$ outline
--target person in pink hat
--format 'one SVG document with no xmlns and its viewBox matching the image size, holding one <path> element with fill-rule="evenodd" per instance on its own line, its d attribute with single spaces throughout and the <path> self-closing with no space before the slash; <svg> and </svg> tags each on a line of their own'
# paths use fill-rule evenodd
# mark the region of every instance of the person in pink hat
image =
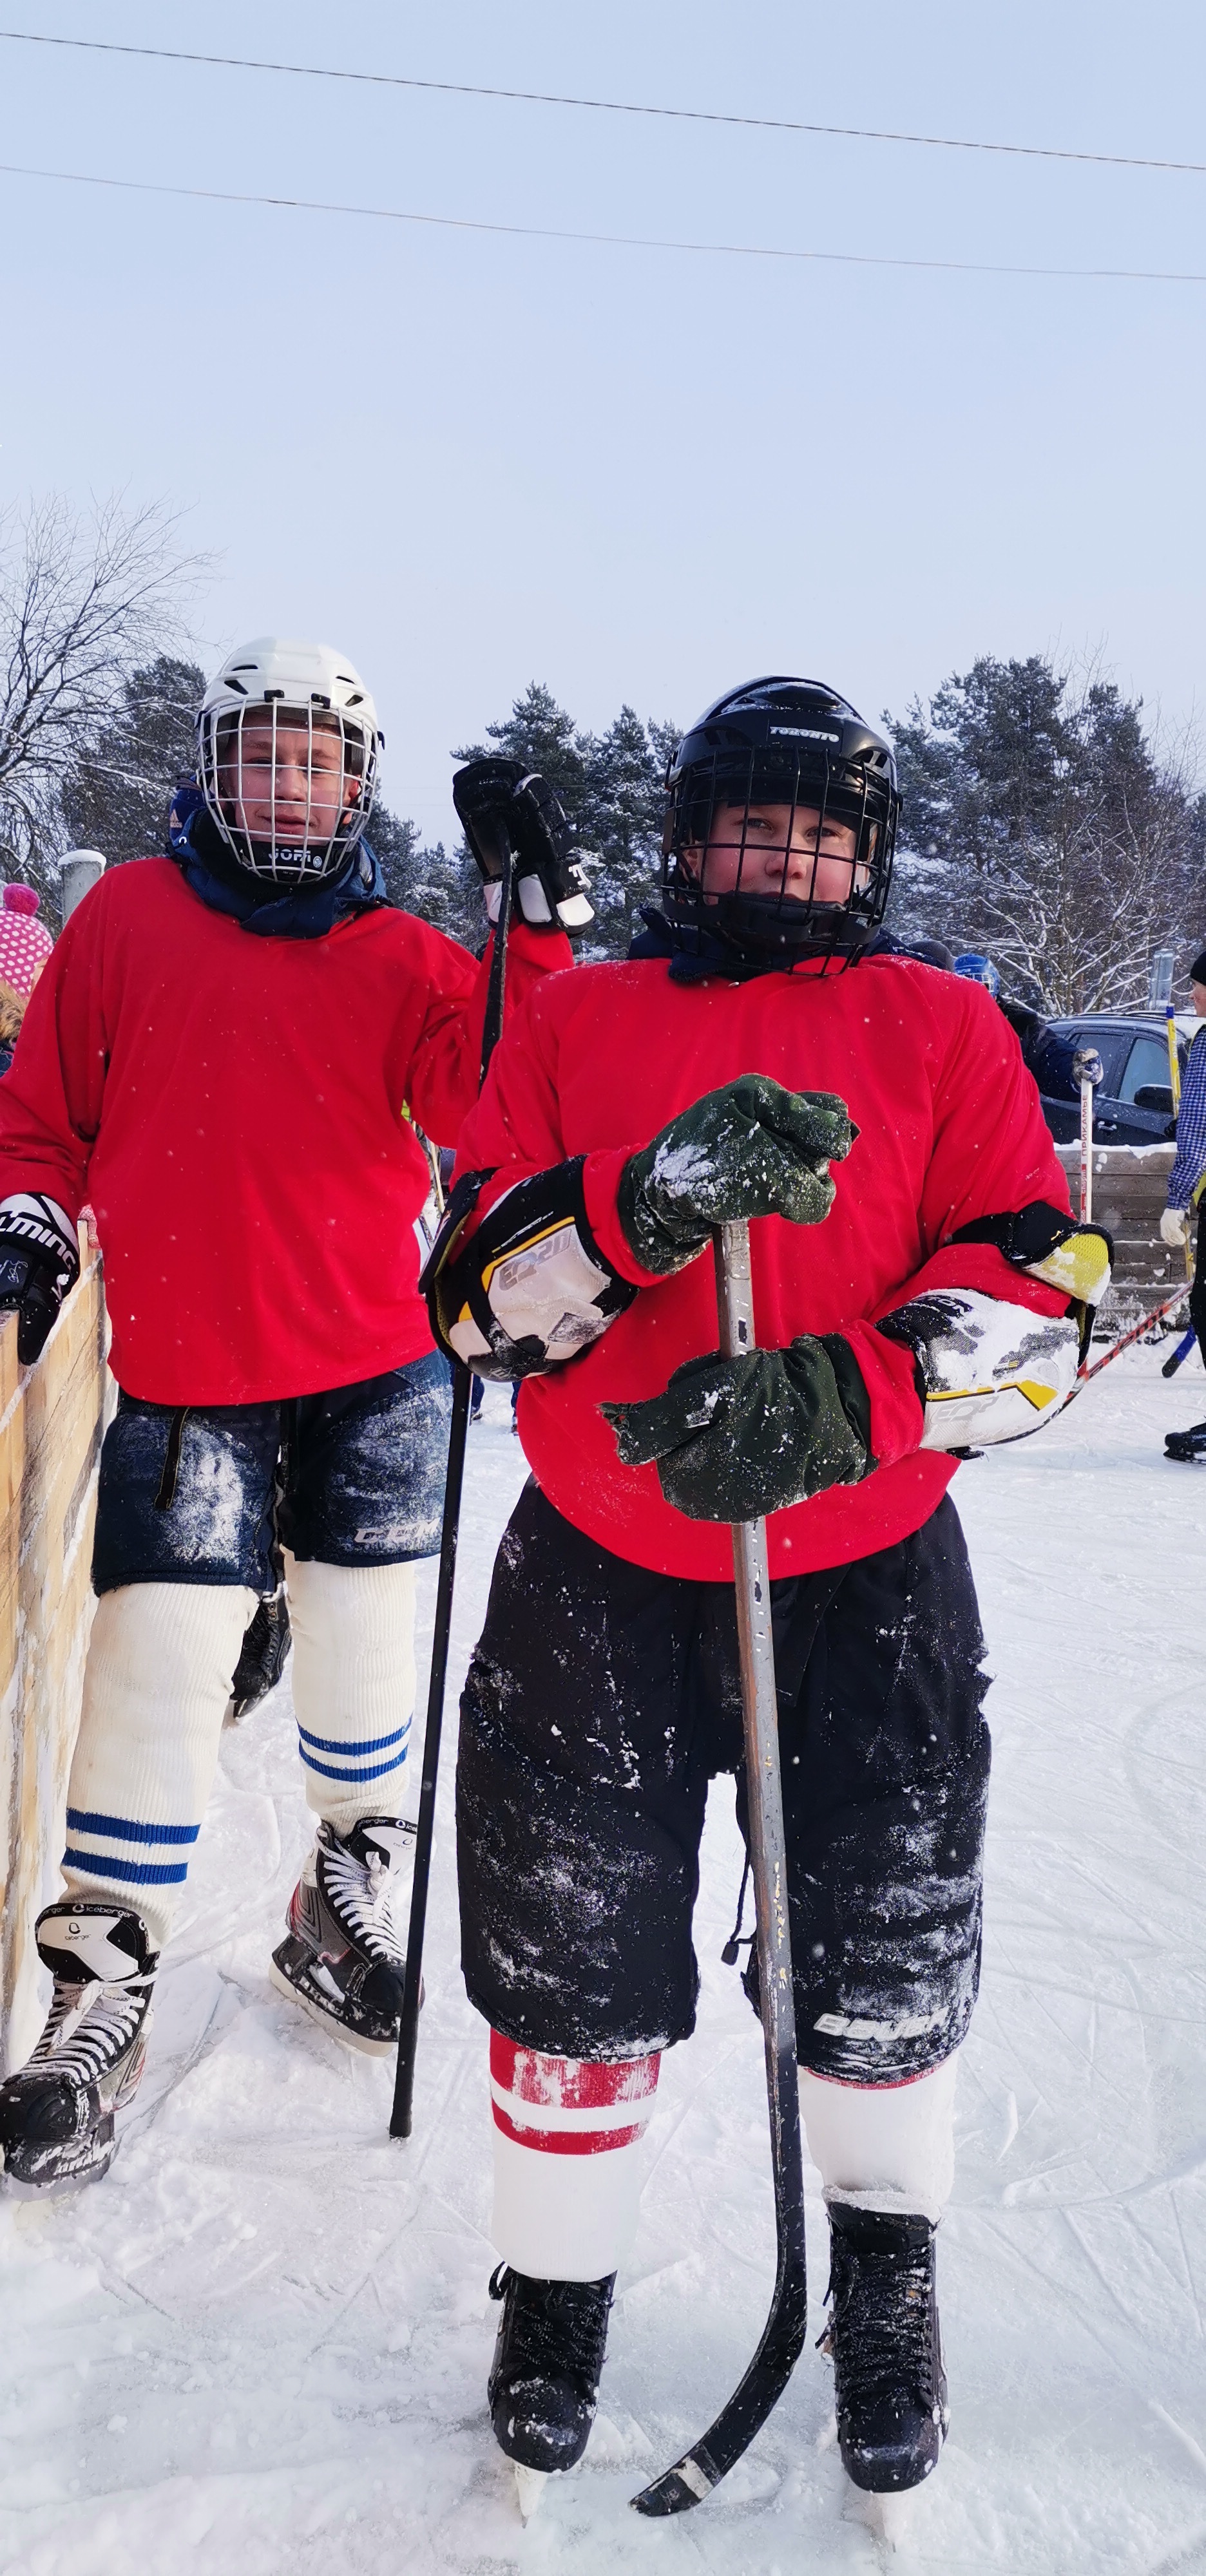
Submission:
<svg viewBox="0 0 1206 2576">
<path fill-rule="evenodd" d="M 51 933 L 36 919 L 40 898 L 34 887 L 20 882 L 5 884 L 0 893 L 0 1076 L 8 1071 L 28 1000 L 54 944 Z"/>
</svg>

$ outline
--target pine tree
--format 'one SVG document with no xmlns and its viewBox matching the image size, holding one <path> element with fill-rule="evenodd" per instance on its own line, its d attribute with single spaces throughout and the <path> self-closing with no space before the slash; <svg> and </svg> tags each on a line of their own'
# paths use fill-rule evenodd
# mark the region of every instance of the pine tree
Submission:
<svg viewBox="0 0 1206 2576">
<path fill-rule="evenodd" d="M 680 734 L 673 724 L 644 723 L 627 703 L 607 731 L 598 737 L 579 729 L 545 684 L 532 682 L 515 702 L 507 719 L 486 726 L 487 743 L 462 747 L 453 756 L 460 761 L 483 756 L 489 748 L 541 772 L 557 793 L 578 837 L 580 853 L 588 868 L 596 920 L 582 942 L 583 958 L 624 957 L 643 903 L 657 898 L 665 771 Z"/>
<path fill-rule="evenodd" d="M 179 778 L 193 768 L 195 756 L 194 717 L 205 688 L 204 672 L 190 662 L 162 654 L 132 673 L 122 685 L 118 705 L 74 760 L 62 783 L 60 802 L 66 846 L 100 849 L 110 866 L 163 850 L 168 801 Z"/>
</svg>

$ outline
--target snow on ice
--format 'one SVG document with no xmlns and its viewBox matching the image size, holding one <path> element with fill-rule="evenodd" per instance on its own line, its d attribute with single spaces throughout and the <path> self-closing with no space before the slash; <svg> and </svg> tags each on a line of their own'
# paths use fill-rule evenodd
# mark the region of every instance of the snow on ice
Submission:
<svg viewBox="0 0 1206 2576">
<path fill-rule="evenodd" d="M 699 2035 L 664 2061 L 642 2229 L 614 2316 L 599 2419 L 582 2470 L 552 2486 L 528 2530 L 487 2423 L 489 2102 L 485 2034 L 465 2004 L 456 1965 L 450 1758 L 445 1765 L 413 2142 L 388 2143 L 389 2070 L 349 2056 L 268 1990 L 267 1959 L 308 1833 L 286 1687 L 225 1740 L 220 1778 L 170 1961 L 136 2118 L 109 2178 L 70 2203 L 0 2205 L 2 2284 L 0 2558 L 13 2576 L 425 2576 L 435 2570 L 586 2576 L 703 2569 L 739 2576 L 874 2570 L 877 2544 L 844 2510 L 827 2363 L 814 2350 L 826 2277 L 824 2221 L 811 2177 L 812 2335 L 785 2401 L 717 2497 L 677 2524 L 640 2522 L 627 2499 L 704 2428 L 754 2349 L 771 2289 L 773 2242 L 760 2040 L 734 1974 L 719 1963 L 740 1867 L 729 1784 L 713 1794 L 697 1928 L 705 1985 Z M 1202 1595 L 1206 1476 L 1163 1463 L 1162 1432 L 1204 1410 L 1198 1362 L 1164 1387 L 1155 1352 L 1130 1353 L 1041 1437 L 963 1468 L 955 1489 L 975 1561 L 997 1683 L 988 1700 L 996 1747 L 983 1992 L 961 2074 L 956 2195 L 940 2237 L 940 2281 L 952 2396 L 952 2438 L 892 2564 L 1024 2576 L 1152 2576 L 1206 2569 L 1206 1925 Z M 458 1678 L 480 1621 L 494 1544 L 524 1472 L 500 1387 L 472 1440 L 454 1657 Z"/>
</svg>

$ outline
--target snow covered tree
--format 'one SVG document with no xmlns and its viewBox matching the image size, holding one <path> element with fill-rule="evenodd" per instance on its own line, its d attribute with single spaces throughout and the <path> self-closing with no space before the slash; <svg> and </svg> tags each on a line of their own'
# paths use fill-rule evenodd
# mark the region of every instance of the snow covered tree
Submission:
<svg viewBox="0 0 1206 2576">
<path fill-rule="evenodd" d="M 454 757 L 463 761 L 493 749 L 541 771 L 557 793 L 579 836 L 583 855 L 591 869 L 591 896 L 597 919 L 582 945 L 585 958 L 625 956 L 640 904 L 657 896 L 665 769 L 681 730 L 670 723 L 644 722 L 627 703 L 601 736 L 580 730 L 545 685 L 534 682 L 515 700 L 509 717 L 486 727 L 487 743 L 463 747 Z"/>
<path fill-rule="evenodd" d="M 402 819 L 378 802 L 370 818 L 365 837 L 381 864 L 391 902 L 429 922 L 474 951 L 480 948 L 487 934 L 479 872 L 469 852 L 448 853 L 441 841 L 432 847 L 421 846 L 418 827 L 410 818 Z"/>
<path fill-rule="evenodd" d="M 1135 1006 L 1146 999 L 1150 954 L 1168 945 L 1187 957 L 1201 942 L 1206 896 L 1203 874 L 1206 811 L 1193 795 L 1186 758 L 1166 757 L 1142 727 L 1142 705 L 1095 675 L 1078 686 L 1038 655 L 1008 663 L 982 656 L 964 676 L 952 675 L 925 708 L 917 701 L 894 729 L 903 798 L 899 875 L 889 927 L 938 934 L 954 946 L 989 950 L 1022 997 L 1053 1013 Z"/>
<path fill-rule="evenodd" d="M 149 664 L 135 670 L 121 685 L 118 704 L 80 751 L 64 777 L 60 800 L 66 844 L 101 850 L 110 866 L 163 849 L 168 800 L 179 777 L 193 768 L 195 755 L 193 720 L 205 688 L 205 675 L 197 664 L 161 654 Z"/>
</svg>

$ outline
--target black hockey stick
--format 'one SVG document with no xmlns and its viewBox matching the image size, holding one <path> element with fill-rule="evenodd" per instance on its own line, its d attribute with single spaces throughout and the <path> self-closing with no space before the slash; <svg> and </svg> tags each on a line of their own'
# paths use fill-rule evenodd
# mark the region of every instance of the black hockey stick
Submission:
<svg viewBox="0 0 1206 2576">
<path fill-rule="evenodd" d="M 389 2135 L 408 2139 L 412 2131 L 414 2075 L 422 1984 L 422 1963 L 464 1470 L 472 1383 L 472 1368 L 458 1361 L 453 1368 L 453 1401 L 435 1611 L 412 1890 L 394 2094 Z M 503 870 L 484 1021 L 480 1072 L 483 1081 L 502 1029 L 505 1000 L 506 954 L 512 902 L 515 856 L 503 829 Z"/>
<path fill-rule="evenodd" d="M 804 2344 L 807 2318 L 805 2219 L 794 1997 L 789 1930 L 770 1589 L 765 1520 L 732 1526 L 740 1656 L 751 1863 L 756 1899 L 756 1937 L 768 2094 L 777 2237 L 777 2271 L 771 2307 L 759 2346 L 740 2383 L 709 2429 L 678 2462 L 631 2500 L 642 2515 L 669 2516 L 703 2501 L 742 2455 L 782 2394 Z M 748 1226 L 738 1222 L 717 1228 L 715 1250 L 722 1353 L 731 1358 L 755 1347 Z"/>
</svg>

